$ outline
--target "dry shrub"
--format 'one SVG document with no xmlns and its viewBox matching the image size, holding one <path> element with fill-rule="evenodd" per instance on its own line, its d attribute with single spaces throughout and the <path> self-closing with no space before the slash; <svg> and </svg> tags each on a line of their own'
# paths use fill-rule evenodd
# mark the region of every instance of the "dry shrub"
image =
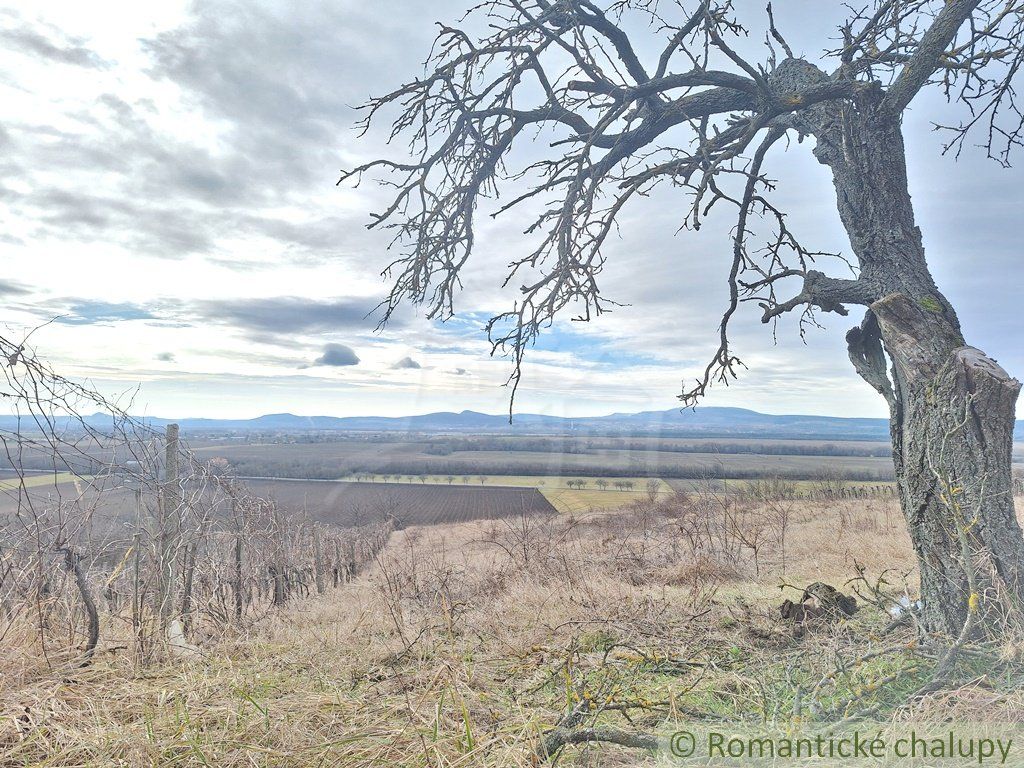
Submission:
<svg viewBox="0 0 1024 768">
<path fill-rule="evenodd" d="M 794 675 L 809 674 L 812 683 L 872 645 L 859 623 L 871 612 L 863 610 L 849 626 L 816 628 L 798 639 L 770 613 L 783 577 L 781 547 L 771 539 L 760 553 L 760 578 L 749 547 L 735 545 L 734 528 L 777 501 L 769 499 L 698 493 L 615 511 L 573 516 L 544 516 L 406 529 L 394 534 L 367 573 L 320 598 L 298 599 L 206 644 L 202 657 L 139 667 L 124 653 L 101 652 L 92 668 L 76 675 L 72 685 L 42 678 L 46 662 L 28 652 L 5 654 L 0 706 L 0 763 L 68 765 L 149 765 L 173 760 L 184 765 L 251 766 L 250 756 L 274 765 L 528 766 L 539 733 L 585 697 L 612 702 L 606 716 L 627 727 L 619 712 L 626 712 L 637 728 L 659 729 L 667 719 L 726 711 L 750 715 L 792 702 Z M 855 573 L 854 560 L 874 575 L 889 567 L 911 570 L 914 560 L 892 502 L 779 500 L 791 504 L 784 580 L 798 584 L 820 579 L 840 586 Z M 1020 697 L 978 689 L 945 701 L 931 695 L 920 707 L 1010 711 Z M 573 755 L 578 764 L 607 765 L 640 763 L 638 754 L 594 750 Z M 706 526 L 695 547 L 681 532 L 681 520 Z M 17 665 L 35 664 L 40 676 L 30 683 L 17 673 Z"/>
<path fill-rule="evenodd" d="M 665 585 L 680 586 L 689 586 L 713 584 L 717 585 L 727 582 L 738 581 L 741 577 L 741 573 L 733 566 L 703 557 L 694 560 L 685 562 L 660 572 L 660 579 Z"/>
</svg>

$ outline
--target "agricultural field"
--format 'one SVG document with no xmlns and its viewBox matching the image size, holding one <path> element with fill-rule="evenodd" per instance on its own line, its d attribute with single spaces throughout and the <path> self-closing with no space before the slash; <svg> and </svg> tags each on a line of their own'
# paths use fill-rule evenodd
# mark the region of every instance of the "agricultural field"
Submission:
<svg viewBox="0 0 1024 768">
<path fill-rule="evenodd" d="M 652 497 L 662 498 L 675 492 L 667 481 L 656 478 L 552 476 L 528 475 L 443 475 L 403 476 L 357 475 L 356 479 L 367 480 L 372 483 L 383 482 L 389 479 L 419 486 L 427 484 L 442 484 L 458 487 L 469 486 L 535 488 L 547 499 L 556 510 L 563 513 L 624 507 L 634 502 Z"/>
<path fill-rule="evenodd" d="M 326 480 L 310 478 L 240 478 L 256 495 L 274 500 L 289 513 L 341 527 L 363 525 L 391 515 L 402 524 L 435 524 L 485 519 L 498 519 L 527 512 L 568 513 L 621 509 L 643 500 L 663 500 L 678 492 L 685 493 L 710 488 L 718 492 L 741 492 L 754 480 L 654 478 L 623 475 L 613 476 L 510 474 L 375 474 L 362 472 Z M 57 501 L 90 510 L 90 534 L 102 540 L 118 539 L 139 516 L 138 501 L 132 488 L 112 488 L 112 480 L 100 481 L 105 487 L 102 495 L 92 488 L 87 477 L 76 478 L 70 473 L 43 473 L 27 477 L 22 487 L 13 476 L 0 477 L 0 518 L 9 520 L 20 504 L 51 505 Z M 818 488 L 820 480 L 790 480 L 796 495 L 807 496 Z M 868 481 L 843 481 L 841 485 L 875 491 L 888 484 Z"/>
<path fill-rule="evenodd" d="M 113 542 L 124 542 L 131 538 L 130 529 L 136 524 L 140 514 L 139 500 L 133 489 L 102 481 L 96 484 L 88 477 L 75 477 L 71 472 L 27 477 L 23 486 L 13 479 L 0 480 L 0 528 L 12 525 L 19 529 L 30 524 L 36 515 L 48 510 L 62 509 L 67 519 L 81 520 L 81 527 L 75 527 L 74 532 L 98 550 L 104 550 Z"/>
<path fill-rule="evenodd" d="M 242 479 L 243 484 L 256 495 L 273 500 L 290 513 L 338 527 L 351 527 L 374 522 L 391 515 L 404 524 L 428 525 L 486 519 L 495 519 L 527 513 L 562 513 L 621 508 L 652 495 L 662 499 L 674 492 L 667 482 L 642 478 L 586 478 L 530 476 L 473 476 L 453 476 L 450 484 L 447 476 L 401 477 L 364 476 L 342 480 Z M 89 480 L 65 473 L 60 475 L 30 476 L 23 488 L 12 478 L 0 479 L 0 520 L 10 520 L 18 508 L 49 507 L 56 503 L 73 504 L 83 510 L 90 510 L 90 534 L 106 541 L 118 538 L 139 517 L 139 504 L 133 489 L 106 486 L 102 492 L 89 486 Z"/>
<path fill-rule="evenodd" d="M 224 457 L 239 475 L 333 479 L 358 473 L 385 474 L 475 475 L 618 476 L 694 479 L 709 476 L 734 480 L 778 475 L 793 479 L 811 479 L 827 474 L 868 482 L 892 480 L 892 462 L 883 443 L 844 443 L 789 440 L 748 440 L 710 441 L 645 438 L 596 438 L 584 440 L 553 440 L 545 438 L 447 438 L 443 436 L 411 435 L 407 436 L 348 434 L 317 442 L 300 442 L 300 436 L 273 443 L 249 443 L 225 440 L 200 440 L 191 445 L 201 456 Z"/>
<path fill-rule="evenodd" d="M 503 486 L 452 486 L 438 484 L 330 481 L 261 479 L 242 482 L 255 495 L 275 501 L 287 512 L 332 526 L 346 528 L 374 523 L 391 516 L 401 525 L 433 525 L 442 523 L 494 519 L 524 514 L 550 514 L 569 509 L 578 502 L 570 496 L 555 506 L 533 485 L 526 483 Z M 102 490 L 88 486 L 88 480 L 80 478 L 77 487 L 72 474 L 47 477 L 47 483 L 32 482 L 37 478 L 29 478 L 23 490 L 9 480 L 0 481 L 0 525 L 10 520 L 18 509 L 45 508 L 58 504 L 75 504 L 78 509 L 89 512 L 89 536 L 100 541 L 117 540 L 139 517 L 139 503 L 131 488 L 106 487 Z M 559 493 L 576 494 L 567 487 L 552 487 L 552 496 L 557 499 Z M 614 506 L 629 502 L 635 494 L 617 500 Z M 144 508 L 151 506 L 152 499 L 146 499 Z M 619 495 L 609 491 L 608 497 Z"/>
<path fill-rule="evenodd" d="M 400 527 L 493 519 L 530 514 L 554 514 L 556 510 L 540 492 L 531 487 L 461 487 L 433 484 L 348 482 L 337 481 L 246 480 L 245 484 L 256 495 L 274 500 L 294 514 L 306 514 L 313 520 L 340 527 L 365 525 L 393 518 Z"/>
<path fill-rule="evenodd" d="M 795 496 L 805 497 L 814 495 L 826 487 L 839 487 L 876 495 L 895 492 L 896 486 L 895 481 L 877 481 L 843 480 L 831 478 L 810 480 L 785 480 L 784 482 L 791 487 Z M 722 480 L 718 479 L 687 479 L 673 478 L 664 482 L 677 493 L 689 493 L 709 488 L 717 492 L 742 492 L 761 481 L 773 479 L 771 475 L 767 475 L 763 478 L 751 479 Z"/>
<path fill-rule="evenodd" d="M 55 486 L 68 483 L 73 483 L 75 476 L 70 472 L 56 473 L 47 473 L 31 474 L 21 479 L 13 470 L 0 474 L 0 490 L 15 489 L 19 487 L 30 488 L 39 488 L 47 486 Z"/>
</svg>

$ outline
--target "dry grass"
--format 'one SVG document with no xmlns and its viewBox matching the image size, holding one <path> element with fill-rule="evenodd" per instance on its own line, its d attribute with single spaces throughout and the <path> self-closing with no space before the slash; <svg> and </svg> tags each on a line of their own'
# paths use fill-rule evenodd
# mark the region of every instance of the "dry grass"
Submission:
<svg viewBox="0 0 1024 768">
<path fill-rule="evenodd" d="M 863 609 L 851 622 L 811 628 L 802 635 L 773 617 L 783 581 L 800 586 L 817 579 L 841 586 L 862 567 L 871 580 L 894 566 L 910 570 L 913 556 L 896 507 L 887 502 L 793 503 L 784 564 L 778 542 L 766 545 L 757 577 L 750 558 L 694 557 L 681 542 L 672 515 L 649 507 L 546 519 L 537 517 L 407 529 L 394 535 L 371 572 L 351 585 L 280 609 L 243 631 L 230 628 L 198 637 L 202 657 L 139 667 L 117 650 L 117 626 L 107 626 L 98 661 L 83 671 L 52 659 L 52 668 L 32 652 L 31 635 L 7 634 L 0 669 L 0 765 L 7 766 L 502 766 L 530 766 L 539 735 L 568 710 L 586 703 L 599 721 L 654 731 L 669 722 L 718 717 L 755 723 L 793 718 L 795 698 L 845 663 L 846 674 L 825 684 L 818 698 L 826 709 L 882 679 L 895 678 L 875 698 L 897 717 L 960 713 L 1007 720 L 1024 709 L 1015 673 L 979 669 L 971 686 L 923 698 L 909 709 L 897 707 L 920 682 L 919 659 L 897 651 L 860 664 L 854 661 L 880 646 L 876 633 L 888 618 L 876 609 Z M 559 765 L 642 765 L 647 757 L 615 748 L 585 747 L 568 750 Z"/>
</svg>

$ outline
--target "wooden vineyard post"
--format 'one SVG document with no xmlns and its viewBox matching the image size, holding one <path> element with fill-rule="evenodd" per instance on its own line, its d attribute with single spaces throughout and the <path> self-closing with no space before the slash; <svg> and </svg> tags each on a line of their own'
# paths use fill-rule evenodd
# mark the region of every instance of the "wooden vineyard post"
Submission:
<svg viewBox="0 0 1024 768">
<path fill-rule="evenodd" d="M 177 546 L 178 528 L 177 520 L 181 501 L 178 489 L 178 463 L 179 429 L 177 424 L 168 424 L 165 433 L 165 476 L 158 513 L 158 534 L 159 538 L 158 557 L 159 572 L 157 598 L 157 613 L 162 625 L 166 626 L 173 617 L 176 577 L 175 551 Z"/>
<path fill-rule="evenodd" d="M 323 558 L 321 537 L 319 525 L 314 523 L 313 532 L 315 583 L 318 595 L 322 595 L 325 591 L 324 572 Z"/>
</svg>

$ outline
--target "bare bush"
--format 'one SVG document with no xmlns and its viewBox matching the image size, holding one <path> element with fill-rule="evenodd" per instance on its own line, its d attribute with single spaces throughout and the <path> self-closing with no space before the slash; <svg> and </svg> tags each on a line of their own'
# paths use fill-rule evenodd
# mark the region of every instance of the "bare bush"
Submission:
<svg viewBox="0 0 1024 768">
<path fill-rule="evenodd" d="M 89 663 L 97 653 L 128 650 L 142 663 L 160 655 L 187 652 L 209 635 L 259 618 L 273 606 L 326 589 L 325 575 L 332 571 L 339 586 L 379 552 L 392 528 L 387 521 L 353 530 L 324 529 L 266 499 L 259 498 L 232 477 L 225 461 L 201 459 L 178 440 L 177 425 L 161 425 L 131 417 L 126 409 L 61 376 L 33 356 L 26 346 L 0 337 L 0 352 L 6 359 L 4 389 L 14 416 L 0 433 L 4 475 L 0 481 L 0 638 L 48 667 Z"/>
</svg>

